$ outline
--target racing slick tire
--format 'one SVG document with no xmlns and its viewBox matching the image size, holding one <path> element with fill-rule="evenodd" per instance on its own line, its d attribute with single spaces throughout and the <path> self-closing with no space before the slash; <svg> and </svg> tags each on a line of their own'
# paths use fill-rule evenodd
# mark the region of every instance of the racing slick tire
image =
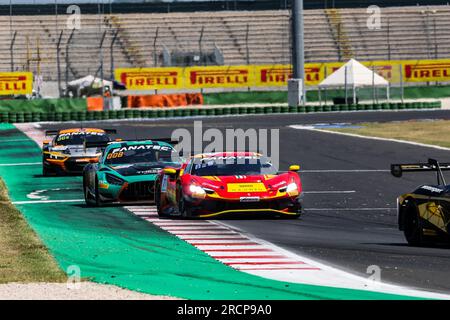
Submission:
<svg viewBox="0 0 450 320">
<path fill-rule="evenodd" d="M 43 158 L 42 165 L 42 175 L 45 177 L 53 175 L 55 175 L 55 172 L 49 168 L 49 167 L 44 164 L 44 160 Z"/>
<path fill-rule="evenodd" d="M 154 193 L 155 204 L 159 218 L 165 218 L 169 217 L 169 215 L 164 213 L 161 208 L 161 194 L 160 187 L 159 183 L 155 185 L 155 195 Z"/>
<path fill-rule="evenodd" d="M 404 235 L 407 241 L 410 246 L 422 246 L 424 243 L 424 239 L 423 230 L 420 224 L 419 215 L 418 209 L 416 204 L 411 200 L 407 205 L 405 209 L 404 226 Z"/>
<path fill-rule="evenodd" d="M 297 206 L 295 208 L 295 214 L 285 214 L 281 215 L 281 218 L 288 219 L 299 219 L 303 213 L 303 205 L 300 201 Z"/>
<path fill-rule="evenodd" d="M 184 219 L 188 219 L 192 217 L 189 206 L 185 204 L 187 203 L 181 195 L 178 205 L 178 210 L 181 218 Z"/>
<path fill-rule="evenodd" d="M 44 164 L 43 167 L 42 175 L 45 177 L 52 175 L 52 173 Z"/>
<path fill-rule="evenodd" d="M 95 193 L 94 191 L 95 196 L 93 200 L 89 193 L 87 181 L 86 177 L 84 176 L 83 178 L 84 194 L 86 205 L 90 206 L 91 207 L 97 207 L 101 206 L 101 202 L 99 198 L 98 183 L 98 179 L 96 176 L 95 185 Z"/>
</svg>

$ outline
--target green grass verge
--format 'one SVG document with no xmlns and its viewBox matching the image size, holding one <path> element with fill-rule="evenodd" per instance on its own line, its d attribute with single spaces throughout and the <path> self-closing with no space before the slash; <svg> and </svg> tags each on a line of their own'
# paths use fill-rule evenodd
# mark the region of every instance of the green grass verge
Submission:
<svg viewBox="0 0 450 320">
<path fill-rule="evenodd" d="M 46 248 L 34 232 L 28 225 L 22 215 L 13 205 L 9 200 L 4 182 L 0 178 L 0 279 L 0 283 L 19 282 L 62 282 L 66 281 L 66 277 Z"/>
<path fill-rule="evenodd" d="M 450 148 L 450 142 L 448 138 L 450 135 L 450 120 L 440 120 L 438 121 L 409 121 L 399 122 L 377 123 L 362 123 L 360 128 L 329 129 L 329 131 L 333 131 L 356 134 L 367 136 L 403 140 Z"/>
</svg>

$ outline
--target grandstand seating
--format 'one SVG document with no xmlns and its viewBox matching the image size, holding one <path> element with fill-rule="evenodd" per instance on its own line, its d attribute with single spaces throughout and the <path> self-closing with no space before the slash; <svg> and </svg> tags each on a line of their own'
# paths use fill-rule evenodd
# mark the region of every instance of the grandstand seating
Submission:
<svg viewBox="0 0 450 320">
<path fill-rule="evenodd" d="M 162 51 L 193 51 L 218 49 L 222 52 L 225 65 L 252 64 L 284 64 L 290 62 L 290 13 L 286 10 L 270 11 L 233 11 L 174 13 L 120 13 L 102 16 L 91 14 L 82 15 L 81 29 L 74 31 L 66 54 L 66 46 L 71 32 L 66 28 L 67 16 L 12 16 L 12 27 L 17 33 L 14 49 L 14 70 L 40 71 L 45 80 L 57 80 L 56 47 L 59 35 L 63 29 L 60 54 L 62 83 L 68 75 L 68 80 L 90 74 L 99 74 L 100 57 L 103 56 L 104 76 L 109 77 L 111 70 L 110 46 L 113 35 L 118 34 L 112 50 L 115 67 L 140 67 L 162 66 Z M 360 60 L 447 58 L 450 53 L 450 6 L 434 6 L 430 7 L 408 7 L 386 8 L 382 10 L 382 24 L 380 30 L 369 30 L 366 24 L 368 15 L 365 9 L 305 10 L 305 57 L 307 62 L 338 61 L 354 57 Z M 0 23 L 5 27 L 0 30 L 0 51 L 4 58 L 0 60 L 0 71 L 10 71 L 10 53 L 11 33 L 9 28 L 10 20 L 8 16 L 0 16 Z M 102 54 L 99 45 L 103 32 L 106 32 Z"/>
</svg>

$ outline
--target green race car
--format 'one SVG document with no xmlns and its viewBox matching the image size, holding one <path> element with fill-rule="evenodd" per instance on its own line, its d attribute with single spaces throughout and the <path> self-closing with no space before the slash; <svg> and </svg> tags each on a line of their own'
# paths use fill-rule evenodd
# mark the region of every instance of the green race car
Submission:
<svg viewBox="0 0 450 320">
<path fill-rule="evenodd" d="M 154 203 L 154 185 L 160 171 L 166 167 L 179 167 L 182 160 L 168 139 L 160 139 L 158 140 L 130 141 L 113 142 L 105 143 L 101 146 L 97 143 L 94 143 L 96 147 L 103 147 L 104 149 L 98 163 L 92 163 L 86 166 L 83 172 L 83 187 L 86 204 L 90 206 L 99 206 L 105 203 Z"/>
</svg>

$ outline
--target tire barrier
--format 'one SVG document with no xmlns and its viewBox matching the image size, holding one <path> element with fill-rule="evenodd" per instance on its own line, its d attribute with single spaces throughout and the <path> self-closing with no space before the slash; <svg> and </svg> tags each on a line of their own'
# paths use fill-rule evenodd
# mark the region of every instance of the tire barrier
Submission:
<svg viewBox="0 0 450 320">
<path fill-rule="evenodd" d="M 290 106 L 271 106 L 261 107 L 249 106 L 209 108 L 204 107 L 192 109 L 161 108 L 147 109 L 130 109 L 99 111 L 79 111 L 57 112 L 0 112 L 0 123 L 21 123 L 25 122 L 54 121 L 60 122 L 69 121 L 96 121 L 120 119 L 143 119 L 173 117 L 206 116 L 239 115 L 246 114 L 270 114 L 303 113 L 338 112 L 356 111 L 401 110 L 438 109 L 442 107 L 441 101 L 433 101 L 429 102 L 386 103 L 374 104 L 348 105 L 326 105 L 322 106 L 314 105 L 310 105 L 294 107 Z"/>
</svg>

